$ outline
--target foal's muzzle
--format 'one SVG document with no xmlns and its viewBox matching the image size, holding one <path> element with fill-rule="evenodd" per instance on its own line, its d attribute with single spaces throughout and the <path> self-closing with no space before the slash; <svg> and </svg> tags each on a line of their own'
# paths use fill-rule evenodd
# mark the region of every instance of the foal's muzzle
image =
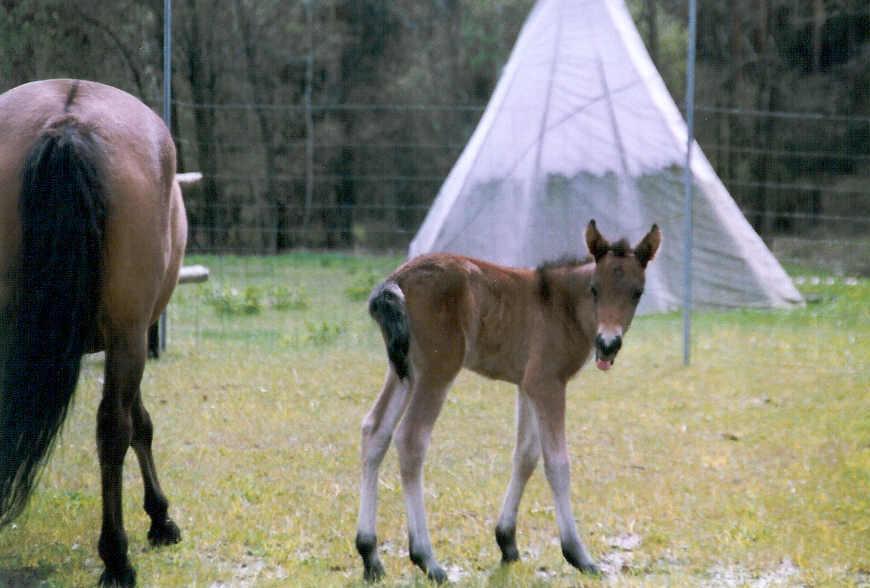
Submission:
<svg viewBox="0 0 870 588">
<path fill-rule="evenodd" d="M 616 356 L 622 345 L 622 336 L 617 334 L 606 339 L 600 332 L 596 337 L 595 341 L 596 359 L 596 364 L 598 368 L 604 371 L 608 370 L 613 364 Z"/>
</svg>

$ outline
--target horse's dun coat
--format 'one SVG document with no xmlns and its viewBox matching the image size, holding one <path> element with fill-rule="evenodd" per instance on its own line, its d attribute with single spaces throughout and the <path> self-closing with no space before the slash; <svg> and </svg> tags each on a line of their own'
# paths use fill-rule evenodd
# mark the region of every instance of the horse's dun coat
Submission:
<svg viewBox="0 0 870 588">
<path fill-rule="evenodd" d="M 385 574 L 377 552 L 376 523 L 378 469 L 393 437 L 398 451 L 408 520 L 410 558 L 432 579 L 442 583 L 447 575 L 434 556 L 426 523 L 422 483 L 422 468 L 431 433 L 450 385 L 463 367 L 492 378 L 517 384 L 517 435 L 512 474 L 495 532 L 505 563 L 519 559 L 515 538 L 516 516 L 524 488 L 542 453 L 546 476 L 553 492 L 563 554 L 570 563 L 584 572 L 596 573 L 598 569 L 577 533 L 570 502 L 569 463 L 565 437 L 565 385 L 595 350 L 596 364 L 602 370 L 611 369 L 643 290 L 645 268 L 657 251 L 662 237 L 656 225 L 633 249 L 624 240 L 610 245 L 591 220 L 585 234 L 593 260 L 547 264 L 535 270 L 508 268 L 457 255 L 439 254 L 420 256 L 403 265 L 372 293 L 369 310 L 382 329 L 390 363 L 384 387 L 362 425 L 362 483 L 356 546 L 363 560 L 366 580 L 377 580 Z"/>
<path fill-rule="evenodd" d="M 98 410 L 97 438 L 102 484 L 103 520 L 98 549 L 105 564 L 101 584 L 133 586 L 136 576 L 129 560 L 121 506 L 123 459 L 130 445 L 138 457 L 144 481 L 145 509 L 152 520 L 148 536 L 153 544 L 175 543 L 181 534 L 168 515 L 168 502 L 159 485 L 151 449 L 153 427 L 140 395 L 140 383 L 146 358 L 146 331 L 166 306 L 176 283 L 186 240 L 187 227 L 180 189 L 175 179 L 176 151 L 168 129 L 147 106 L 123 91 L 98 83 L 73 80 L 47 80 L 23 85 L 0 95 L 0 307 L 3 319 L 0 328 L 0 525 L 8 524 L 23 510 L 75 389 L 82 353 L 106 349 L 103 397 Z"/>
</svg>

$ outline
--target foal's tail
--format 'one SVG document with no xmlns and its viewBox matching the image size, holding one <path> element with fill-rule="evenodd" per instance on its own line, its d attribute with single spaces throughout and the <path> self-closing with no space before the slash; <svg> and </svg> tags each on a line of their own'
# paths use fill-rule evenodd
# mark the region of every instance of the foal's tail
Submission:
<svg viewBox="0 0 870 588">
<path fill-rule="evenodd" d="M 12 302 L 3 312 L 5 334 L 0 385 L 0 528 L 9 523 L 22 512 L 65 417 L 76 386 L 87 338 L 94 332 L 96 310 L 101 274 L 106 201 L 102 170 L 103 153 L 97 139 L 85 128 L 69 116 L 43 131 L 24 162 L 19 208 L 22 226 L 22 239 Z"/>
<path fill-rule="evenodd" d="M 369 311 L 371 315 L 381 328 L 387 349 L 388 358 L 400 379 L 405 379 L 409 373 L 408 355 L 410 344 L 410 334 L 404 294 L 396 282 L 388 280 L 375 288 L 369 299 Z"/>
</svg>

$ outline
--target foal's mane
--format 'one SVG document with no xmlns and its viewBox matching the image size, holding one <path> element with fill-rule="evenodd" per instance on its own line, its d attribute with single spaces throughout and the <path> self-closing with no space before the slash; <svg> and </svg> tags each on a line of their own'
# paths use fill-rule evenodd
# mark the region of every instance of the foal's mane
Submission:
<svg viewBox="0 0 870 588">
<path fill-rule="evenodd" d="M 542 302 L 547 303 L 552 299 L 552 277 L 551 275 L 554 270 L 576 268 L 594 262 L 594 258 L 590 255 L 581 258 L 575 256 L 567 255 L 556 259 L 547 261 L 537 266 L 535 270 L 538 294 Z"/>
<path fill-rule="evenodd" d="M 547 303 L 552 299 L 552 278 L 551 274 L 553 270 L 574 268 L 583 266 L 594 262 L 595 258 L 590 254 L 582 258 L 570 255 L 566 255 L 553 260 L 547 261 L 537 266 L 535 270 L 538 294 L 542 302 Z M 623 238 L 616 242 L 609 245 L 607 250 L 617 257 L 626 257 L 632 254 L 633 250 L 629 242 Z"/>
</svg>

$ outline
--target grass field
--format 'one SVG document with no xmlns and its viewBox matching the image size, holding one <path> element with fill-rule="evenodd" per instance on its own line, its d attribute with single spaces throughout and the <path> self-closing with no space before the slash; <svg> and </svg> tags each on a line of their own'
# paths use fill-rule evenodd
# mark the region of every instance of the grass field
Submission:
<svg viewBox="0 0 870 588">
<path fill-rule="evenodd" d="M 680 317 L 671 315 L 637 318 L 616 367 L 608 373 L 585 369 L 570 385 L 568 427 L 574 507 L 583 536 L 608 573 L 600 579 L 581 576 L 561 559 L 550 493 L 540 467 L 532 479 L 520 510 L 518 536 L 523 562 L 502 569 L 492 531 L 509 475 L 513 436 L 514 390 L 467 373 L 459 377 L 436 428 L 426 470 L 429 519 L 435 552 L 461 586 L 673 586 L 870 585 L 870 281 L 837 278 L 789 267 L 813 303 L 793 312 L 708 312 L 696 314 L 692 366 L 682 367 Z M 353 546 L 357 505 L 359 422 L 380 389 L 385 363 L 379 333 L 366 314 L 364 299 L 370 284 L 393 268 L 397 258 L 298 254 L 266 259 L 201 257 L 187 260 L 211 267 L 211 282 L 180 287 L 170 309 L 171 349 L 147 367 L 142 389 L 156 426 L 155 452 L 162 482 L 184 537 L 180 545 L 154 550 L 148 547 L 140 477 L 131 451 L 125 469 L 125 514 L 132 558 L 143 586 L 359 586 L 362 568 Z M 96 584 L 102 565 L 95 549 L 100 523 L 99 477 L 93 438 L 103 359 L 87 358 L 76 402 L 54 455 L 25 516 L 0 533 L 0 586 L 87 586 Z M 407 559 L 404 511 L 395 454 L 390 451 L 381 474 L 379 528 L 388 586 L 421 586 L 427 583 Z"/>
</svg>

